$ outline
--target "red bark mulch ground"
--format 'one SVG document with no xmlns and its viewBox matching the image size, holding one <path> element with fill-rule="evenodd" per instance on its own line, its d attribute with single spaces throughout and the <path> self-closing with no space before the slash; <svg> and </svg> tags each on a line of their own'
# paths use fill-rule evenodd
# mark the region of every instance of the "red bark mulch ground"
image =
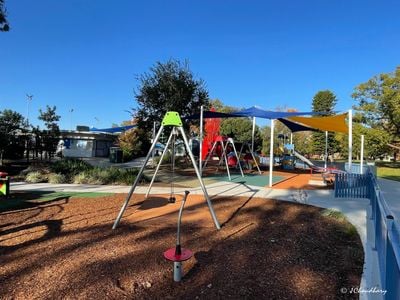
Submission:
<svg viewBox="0 0 400 300">
<path fill-rule="evenodd" d="M 194 257 L 184 264 L 185 276 L 181 283 L 174 283 L 172 279 L 172 264 L 163 258 L 162 252 L 175 245 L 177 211 L 180 204 L 180 196 L 175 204 L 167 204 L 166 197 L 154 196 L 142 203 L 143 196 L 135 196 L 132 202 L 138 203 L 129 207 L 119 228 L 111 231 L 112 224 L 126 195 L 115 195 L 98 198 L 66 198 L 47 203 L 36 203 L 22 209 L 11 209 L 0 212 L 0 299 L 62 298 L 164 299 L 225 299 L 229 298 L 276 299 L 314 299 L 359 298 L 354 294 L 342 294 L 339 289 L 359 286 L 363 263 L 363 252 L 360 238 L 351 231 L 348 223 L 324 216 L 319 208 L 300 204 L 255 198 L 231 197 L 221 197 L 213 200 L 217 216 L 223 226 L 219 232 L 215 229 L 204 201 L 201 196 L 189 196 L 187 209 L 183 215 L 182 245 L 194 251 Z"/>
</svg>

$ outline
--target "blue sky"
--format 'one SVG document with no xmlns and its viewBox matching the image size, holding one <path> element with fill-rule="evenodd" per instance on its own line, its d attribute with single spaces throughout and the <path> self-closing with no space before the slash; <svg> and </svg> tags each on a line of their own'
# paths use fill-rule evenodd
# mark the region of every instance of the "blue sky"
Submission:
<svg viewBox="0 0 400 300">
<path fill-rule="evenodd" d="M 120 123 L 130 117 L 126 111 L 135 106 L 134 90 L 137 86 L 136 76 L 145 72 L 156 62 L 174 58 L 189 61 L 191 70 L 206 82 L 211 98 L 218 98 L 228 105 L 246 107 L 254 105 L 273 110 L 279 107 L 289 107 L 304 111 L 310 111 L 312 98 L 319 90 L 330 89 L 338 96 L 337 110 L 347 110 L 354 104 L 351 94 L 355 86 L 380 73 L 393 71 L 399 63 L 400 35 L 400 1 L 344 1 L 340 0 L 292 1 L 238 1 L 232 0 L 170 1 L 36 0 L 5 0 L 11 31 L 0 35 L 0 110 L 8 108 L 27 116 L 27 94 L 34 95 L 30 107 L 30 122 L 41 125 L 37 118 L 39 108 L 54 104 L 62 118 L 60 124 L 64 130 L 78 124 L 107 128 L 113 123 Z"/>
</svg>

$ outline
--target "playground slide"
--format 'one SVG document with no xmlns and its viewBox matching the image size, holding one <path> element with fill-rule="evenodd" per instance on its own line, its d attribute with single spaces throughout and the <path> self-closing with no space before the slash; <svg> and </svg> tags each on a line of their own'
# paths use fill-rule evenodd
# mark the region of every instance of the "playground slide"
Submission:
<svg viewBox="0 0 400 300">
<path fill-rule="evenodd" d="M 308 159 L 299 153 L 295 151 L 294 150 L 294 155 L 305 163 L 310 167 L 315 167 L 315 164 L 313 163 Z"/>
</svg>

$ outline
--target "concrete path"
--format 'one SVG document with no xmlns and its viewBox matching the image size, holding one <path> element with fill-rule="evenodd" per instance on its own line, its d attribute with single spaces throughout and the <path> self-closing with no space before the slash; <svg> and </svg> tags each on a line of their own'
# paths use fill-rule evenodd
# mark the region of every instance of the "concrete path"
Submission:
<svg viewBox="0 0 400 300">
<path fill-rule="evenodd" d="M 400 222 L 400 182 L 398 181 L 391 180 L 380 178 L 378 178 L 378 184 L 389 208 L 392 212 L 394 216 L 395 220 L 397 220 L 397 222 Z"/>
<path fill-rule="evenodd" d="M 258 197 L 303 203 L 324 208 L 334 209 L 342 212 L 346 217 L 356 228 L 359 234 L 364 248 L 365 256 L 364 271 L 362 279 L 361 288 L 368 289 L 374 287 L 380 288 L 379 281 L 377 277 L 377 260 L 376 251 L 373 250 L 373 243 L 371 230 L 373 230 L 372 222 L 369 217 L 370 213 L 369 199 L 347 199 L 334 198 L 334 190 L 293 190 L 273 189 L 228 182 L 218 182 L 207 185 L 207 191 L 211 198 L 217 196 L 235 196 Z M 128 193 L 130 186 L 110 186 L 67 184 L 59 184 L 55 185 L 46 183 L 30 184 L 22 182 L 11 183 L 11 191 L 37 191 L 92 192 L 119 193 Z M 185 190 L 189 190 L 193 194 L 202 194 L 202 190 L 198 187 L 192 188 L 181 188 L 175 187 L 175 194 L 184 193 Z M 165 194 L 170 192 L 170 187 L 153 187 L 151 191 L 151 195 L 158 194 Z M 381 295 L 364 293 L 360 295 L 360 299 L 381 299 Z M 135 192 L 139 194 L 146 193 L 148 185 L 143 186 L 138 186 Z"/>
</svg>

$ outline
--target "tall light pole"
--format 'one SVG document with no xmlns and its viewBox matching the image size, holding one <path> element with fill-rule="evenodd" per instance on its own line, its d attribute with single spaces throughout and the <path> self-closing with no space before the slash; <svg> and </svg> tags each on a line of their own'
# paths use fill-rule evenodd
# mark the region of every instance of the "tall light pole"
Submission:
<svg viewBox="0 0 400 300">
<path fill-rule="evenodd" d="M 32 101 L 33 95 L 26 94 L 27 98 L 27 126 L 29 126 L 29 112 L 30 102 Z"/>
<path fill-rule="evenodd" d="M 70 130 L 72 131 L 73 130 L 72 127 L 72 114 L 74 110 L 72 107 L 69 111 L 70 115 Z"/>
</svg>

